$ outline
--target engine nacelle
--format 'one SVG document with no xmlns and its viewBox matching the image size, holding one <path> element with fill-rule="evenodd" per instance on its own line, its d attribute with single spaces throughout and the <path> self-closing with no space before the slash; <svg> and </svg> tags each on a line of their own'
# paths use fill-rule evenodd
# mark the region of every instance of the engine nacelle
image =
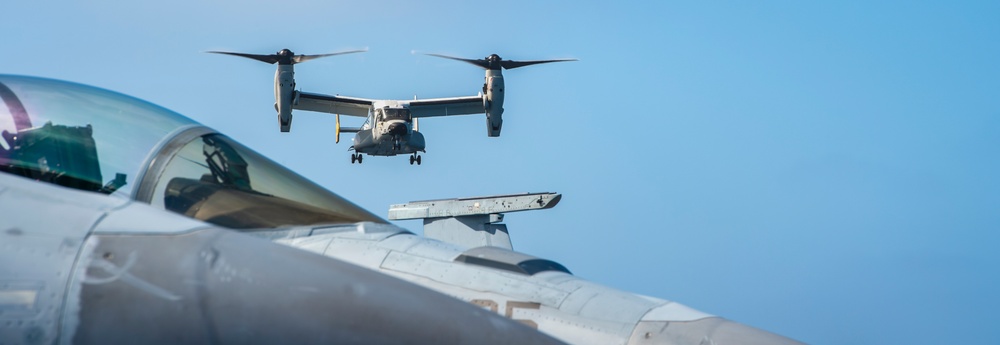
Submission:
<svg viewBox="0 0 1000 345">
<path fill-rule="evenodd" d="M 484 87 L 484 104 L 487 120 L 488 137 L 499 137 L 502 127 L 502 120 L 504 96 L 504 82 L 501 70 L 487 70 L 486 73 Z"/>
<path fill-rule="evenodd" d="M 279 126 L 281 132 L 289 132 L 292 119 L 292 107 L 294 96 L 294 90 L 295 86 L 293 65 L 289 64 L 287 65 L 278 65 L 275 77 L 275 85 L 274 89 L 275 95 L 275 106 L 278 116 Z"/>
</svg>

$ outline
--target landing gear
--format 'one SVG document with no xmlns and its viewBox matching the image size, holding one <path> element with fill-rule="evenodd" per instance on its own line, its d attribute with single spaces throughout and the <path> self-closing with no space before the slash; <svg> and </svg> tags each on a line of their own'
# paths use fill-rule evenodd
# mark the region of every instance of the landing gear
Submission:
<svg viewBox="0 0 1000 345">
<path fill-rule="evenodd" d="M 413 165 L 415 161 L 417 165 L 421 165 L 421 156 L 416 154 L 411 154 L 410 159 L 409 157 L 410 163 L 410 165 Z"/>
<path fill-rule="evenodd" d="M 363 155 L 359 153 L 357 154 L 352 154 L 351 159 L 352 164 L 354 164 L 356 161 L 359 165 L 360 164 L 363 162 Z"/>
</svg>

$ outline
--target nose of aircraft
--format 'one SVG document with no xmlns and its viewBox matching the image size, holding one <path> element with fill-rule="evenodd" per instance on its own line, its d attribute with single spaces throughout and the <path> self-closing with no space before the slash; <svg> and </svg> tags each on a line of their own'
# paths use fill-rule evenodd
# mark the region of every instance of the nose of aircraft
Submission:
<svg viewBox="0 0 1000 345">
<path fill-rule="evenodd" d="M 72 342 L 86 344 L 132 343 L 301 344 L 560 344 L 557 340 L 508 319 L 461 301 L 406 282 L 340 261 L 221 229 L 207 229 L 181 235 L 132 236 L 109 234 L 96 235 L 90 265 L 83 277 L 77 277 L 80 289 L 78 314 L 68 323 L 77 325 Z"/>
<path fill-rule="evenodd" d="M 389 125 L 388 128 L 389 134 L 394 135 L 402 135 L 406 134 L 407 129 L 405 124 L 397 122 Z"/>
<path fill-rule="evenodd" d="M 754 328 L 718 317 L 710 317 L 692 321 L 643 321 L 636 327 L 629 344 L 690 344 L 694 345 L 703 344 L 726 345 L 803 345 L 805 344 L 770 332 Z"/>
</svg>

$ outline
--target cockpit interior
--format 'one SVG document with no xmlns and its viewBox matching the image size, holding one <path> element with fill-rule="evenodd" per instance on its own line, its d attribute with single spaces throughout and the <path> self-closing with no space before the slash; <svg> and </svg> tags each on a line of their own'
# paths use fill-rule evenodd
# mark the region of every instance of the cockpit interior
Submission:
<svg viewBox="0 0 1000 345">
<path fill-rule="evenodd" d="M 0 95 L 4 104 L 0 109 L 0 172 L 85 191 L 132 199 L 214 224 L 235 229 L 262 229 L 289 226 L 350 223 L 366 221 L 382 223 L 386 221 L 229 138 L 172 111 L 138 99 L 90 86 L 41 78 L 0 75 Z M 409 116 L 395 112 L 393 116 Z"/>
</svg>

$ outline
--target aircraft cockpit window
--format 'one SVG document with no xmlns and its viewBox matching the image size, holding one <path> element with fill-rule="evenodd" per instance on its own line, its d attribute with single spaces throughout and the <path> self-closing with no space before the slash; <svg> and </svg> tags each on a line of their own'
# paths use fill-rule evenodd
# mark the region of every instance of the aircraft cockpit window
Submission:
<svg viewBox="0 0 1000 345">
<path fill-rule="evenodd" d="M 108 194 L 144 202 L 219 225 L 234 228 L 255 228 L 369 221 L 382 223 L 386 221 L 232 140 L 172 111 L 132 97 L 85 85 L 34 77 L 0 75 L 0 172 L 18 175 L 75 189 Z"/>
<path fill-rule="evenodd" d="M 165 137 L 178 128 L 196 124 L 185 117 L 144 101 L 102 89 L 68 82 L 32 77 L 0 75 L 0 171 L 80 190 L 129 197 L 144 161 Z"/>
<path fill-rule="evenodd" d="M 366 221 L 386 222 L 378 217 L 228 138 L 222 135 L 213 133 L 197 137 L 182 146 L 168 159 L 152 189 L 150 204 L 197 219 L 222 226 L 237 229 L 253 229 L 303 225 L 350 223 Z"/>
<path fill-rule="evenodd" d="M 77 189 L 111 194 L 126 184 L 126 174 L 117 172 L 115 179 L 102 186 L 103 182 L 91 125 L 77 127 L 60 125 L 54 125 L 47 121 L 44 126 L 20 130 L 15 135 L 5 131 L 3 138 L 8 149 L 0 150 L 0 160 L 5 161 L 0 166 L 0 171 L 6 172 L 40 181 Z"/>
<path fill-rule="evenodd" d="M 399 119 L 407 121 L 410 121 L 410 113 L 408 109 L 399 109 L 385 108 L 385 120 Z"/>
</svg>

